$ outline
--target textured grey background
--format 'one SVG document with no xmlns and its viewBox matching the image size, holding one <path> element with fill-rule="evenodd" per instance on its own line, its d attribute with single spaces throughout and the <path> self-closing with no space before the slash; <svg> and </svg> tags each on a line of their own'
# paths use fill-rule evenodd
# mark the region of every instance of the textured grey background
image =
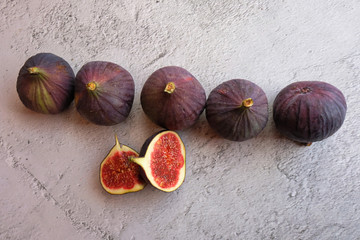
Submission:
<svg viewBox="0 0 360 240">
<path fill-rule="evenodd" d="M 209 239 L 360 239 L 360 195 L 359 126 L 360 104 L 359 100 L 360 48 L 360 0 L 281 0 L 206 1 L 200 0 L 168 1 L 162 0 L 142 1 L 82 0 L 78 1 L 0 0 L 0 7 L 0 67 L 1 85 L 0 106 L 0 239 Z M 335 135 L 310 147 L 299 146 L 276 133 L 271 116 L 265 130 L 256 138 L 240 143 L 221 139 L 209 127 L 203 114 L 197 124 L 189 129 L 179 132 L 187 148 L 187 174 L 184 184 L 174 193 L 164 193 L 148 186 L 141 192 L 118 196 L 109 195 L 99 186 L 98 166 L 114 143 L 114 134 L 118 135 L 121 142 L 139 150 L 145 139 L 160 128 L 149 121 L 142 111 L 139 100 L 141 88 L 148 76 L 157 69 L 167 65 L 177 65 L 186 68 L 201 82 L 207 94 L 221 82 L 235 78 L 245 78 L 261 86 L 267 95 L 271 106 L 277 92 L 290 83 L 302 80 L 317 80 L 329 82 L 343 91 L 348 104 L 347 116 L 343 126 Z M 80 117 L 72 104 L 66 112 L 52 116 L 37 114 L 26 109 L 20 102 L 15 88 L 18 71 L 27 58 L 39 52 L 51 52 L 65 58 L 76 72 L 88 61 L 97 60 L 112 61 L 121 65 L 131 73 L 136 83 L 135 101 L 129 119 L 115 126 L 107 127 L 93 125 Z"/>
</svg>

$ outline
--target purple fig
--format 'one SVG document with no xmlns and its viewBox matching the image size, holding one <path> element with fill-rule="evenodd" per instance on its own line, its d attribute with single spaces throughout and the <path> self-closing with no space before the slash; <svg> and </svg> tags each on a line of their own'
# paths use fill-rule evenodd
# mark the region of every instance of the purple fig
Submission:
<svg viewBox="0 0 360 240">
<path fill-rule="evenodd" d="M 39 53 L 29 58 L 20 70 L 17 80 L 17 91 L 21 101 L 28 108 L 36 112 L 48 114 L 54 114 L 64 111 L 70 104 L 74 97 L 74 80 L 75 76 L 73 71 L 69 64 L 63 59 L 51 53 Z"/>
<path fill-rule="evenodd" d="M 207 100 L 206 113 L 206 117 L 211 127 L 221 136 L 226 139 L 234 141 L 245 141 L 258 135 L 266 126 L 268 119 L 268 100 L 263 90 L 254 83 L 247 80 L 239 79 L 234 79 L 222 83 L 211 92 Z"/>
<path fill-rule="evenodd" d="M 83 117 L 96 124 L 101 125 L 115 125 L 125 120 L 128 116 L 131 110 L 134 98 L 134 94 L 135 88 L 133 79 L 129 72 L 120 66 L 114 63 L 101 61 L 94 61 L 86 64 L 80 69 L 76 76 L 75 85 L 75 104 L 78 111 Z"/>
<path fill-rule="evenodd" d="M 339 89 L 328 83 L 319 81 L 299 81 L 291 84 L 281 90 L 275 99 L 273 105 L 273 116 L 276 127 L 283 135 L 292 140 L 310 145 L 313 142 L 322 140 L 334 134 L 342 125 L 345 118 L 347 107 L 345 97 Z"/>
<path fill-rule="evenodd" d="M 172 66 L 168 66 L 157 70 L 148 78 L 143 87 L 141 94 L 141 105 L 146 115 L 155 123 L 160 126 L 170 130 L 181 130 L 190 127 L 197 121 L 205 106 L 206 100 L 205 91 L 198 80 L 186 70 L 180 67 Z"/>
</svg>

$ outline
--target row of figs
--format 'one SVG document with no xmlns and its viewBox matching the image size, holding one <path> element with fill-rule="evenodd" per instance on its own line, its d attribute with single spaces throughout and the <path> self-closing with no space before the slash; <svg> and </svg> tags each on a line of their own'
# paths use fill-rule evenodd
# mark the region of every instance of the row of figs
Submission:
<svg viewBox="0 0 360 240">
<path fill-rule="evenodd" d="M 244 79 L 235 79 L 224 82 L 211 91 L 207 99 L 204 89 L 198 80 L 185 69 L 173 65 L 156 70 L 146 81 L 141 92 L 141 105 L 146 115 L 155 123 L 165 129 L 147 139 L 139 153 L 127 146 L 120 144 L 118 140 L 100 165 L 100 182 L 104 189 L 110 194 L 122 194 L 141 190 L 149 183 L 158 189 L 167 192 L 175 191 L 183 182 L 185 177 L 185 147 L 181 139 L 175 131 L 192 127 L 204 110 L 209 124 L 222 138 L 234 141 L 244 141 L 258 135 L 265 127 L 268 121 L 268 100 L 263 90 L 256 84 Z M 129 114 L 133 104 L 135 88 L 132 76 L 123 67 L 110 62 L 96 61 L 85 64 L 76 75 L 65 60 L 51 53 L 40 53 L 28 59 L 20 70 L 17 82 L 17 89 L 20 99 L 26 107 L 36 112 L 54 114 L 61 112 L 68 107 L 73 100 L 80 115 L 97 125 L 113 125 L 124 121 Z M 294 82 L 281 90 L 273 103 L 273 118 L 277 129 L 288 138 L 308 145 L 315 141 L 320 141 L 334 134 L 341 126 L 344 120 L 347 108 L 345 99 L 341 91 L 328 83 L 316 81 Z"/>
<path fill-rule="evenodd" d="M 249 81 L 241 79 L 235 79 L 224 82 L 211 91 L 210 95 L 206 98 L 205 90 L 197 79 L 185 69 L 174 66 L 168 66 L 155 71 L 146 81 L 141 92 L 141 104 L 145 113 L 154 123 L 168 130 L 181 130 L 192 126 L 198 119 L 201 113 L 206 109 L 206 117 L 210 126 L 221 136 L 232 141 L 243 141 L 256 136 L 264 129 L 268 120 L 268 100 L 263 90 L 257 85 Z M 97 61 L 86 63 L 75 76 L 73 70 L 65 60 L 51 53 L 40 53 L 29 58 L 20 70 L 17 82 L 17 89 L 20 99 L 26 107 L 37 112 L 55 114 L 60 112 L 67 108 L 74 98 L 76 108 L 81 115 L 93 123 L 101 125 L 113 125 L 124 121 L 129 114 L 134 100 L 134 81 L 130 73 L 120 66 L 111 62 Z M 273 117 L 276 127 L 284 136 L 295 141 L 308 144 L 325 139 L 337 131 L 341 126 L 344 120 L 347 108 L 344 96 L 340 90 L 328 83 L 316 81 L 304 81 L 292 83 L 280 91 L 273 104 Z"/>
</svg>

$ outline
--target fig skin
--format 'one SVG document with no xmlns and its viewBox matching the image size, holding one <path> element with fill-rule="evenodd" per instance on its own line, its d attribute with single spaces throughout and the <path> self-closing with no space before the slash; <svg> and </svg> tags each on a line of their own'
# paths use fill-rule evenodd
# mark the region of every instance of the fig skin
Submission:
<svg viewBox="0 0 360 240">
<path fill-rule="evenodd" d="M 206 113 L 206 117 L 210 126 L 221 136 L 226 139 L 233 141 L 245 141 L 258 135 L 266 126 L 268 119 L 268 102 L 265 92 L 257 85 L 250 81 L 242 79 L 233 79 L 222 83 L 212 90 L 207 100 Z"/>
<path fill-rule="evenodd" d="M 66 110 L 74 98 L 74 83 L 75 75 L 69 64 L 62 58 L 51 53 L 38 53 L 28 59 L 21 68 L 18 75 L 16 87 L 20 100 L 27 108 L 39 113 L 50 114 L 56 114 Z"/>
<path fill-rule="evenodd" d="M 134 98 L 135 87 L 133 79 L 129 72 L 115 63 L 102 61 L 93 61 L 85 64 L 79 71 L 76 76 L 75 83 L 75 104 L 78 111 L 84 118 L 95 124 L 108 126 L 117 124 L 125 120 L 130 113 Z"/>
<path fill-rule="evenodd" d="M 334 86 L 328 83 L 319 81 L 298 81 L 287 86 L 279 92 L 274 101 L 273 106 L 273 117 L 276 127 L 281 134 L 294 141 L 309 145 L 313 142 L 320 141 L 329 137 L 335 133 L 342 125 L 345 118 L 347 107 L 346 101 L 344 96 L 340 90 Z"/>
<path fill-rule="evenodd" d="M 141 93 L 141 105 L 146 115 L 156 124 L 164 128 L 171 130 L 180 130 L 188 128 L 196 122 L 203 111 L 206 103 L 206 96 L 205 91 L 198 80 L 193 75 L 183 68 L 175 66 L 168 66 L 159 69 L 152 73 L 143 86 Z"/>
<path fill-rule="evenodd" d="M 147 139 L 143 145 L 140 152 L 139 157 L 132 157 L 131 160 L 136 163 L 140 165 L 142 169 L 141 173 L 144 179 L 153 186 L 158 189 L 165 192 L 170 192 L 174 191 L 180 187 L 184 181 L 185 177 L 186 167 L 186 158 L 185 147 L 181 139 L 177 133 L 173 131 L 169 130 L 163 130 L 154 134 Z M 166 136 L 166 135 L 170 138 L 176 138 L 178 143 L 170 143 L 168 142 L 164 143 L 162 137 Z M 157 154 L 153 155 L 156 150 L 159 154 L 159 148 L 164 147 L 159 145 L 159 142 L 165 144 L 166 148 L 160 151 L 164 156 L 159 157 Z M 177 153 L 181 155 L 182 162 L 176 162 L 176 154 Z M 161 186 L 158 179 L 162 179 L 160 182 L 165 179 L 170 182 L 163 183 L 165 184 Z M 165 171 L 164 175 L 155 176 L 156 173 L 160 173 Z M 167 161 L 175 161 L 170 163 L 175 165 L 175 166 L 171 165 L 170 168 Z M 171 182 L 175 179 L 177 178 L 177 182 Z M 181 168 L 176 168 L 176 166 L 179 167 L 179 163 Z M 155 166 L 156 164 L 160 164 L 159 166 Z M 174 168 L 177 170 L 174 173 Z M 173 149 L 174 146 L 178 146 Z M 170 184 L 170 186 L 165 185 Z"/>
</svg>

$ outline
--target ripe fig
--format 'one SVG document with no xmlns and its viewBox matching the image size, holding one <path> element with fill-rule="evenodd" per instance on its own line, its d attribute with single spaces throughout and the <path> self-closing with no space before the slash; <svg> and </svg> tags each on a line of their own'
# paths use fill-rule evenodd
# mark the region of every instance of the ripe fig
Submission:
<svg viewBox="0 0 360 240">
<path fill-rule="evenodd" d="M 129 160 L 131 156 L 132 157 L 138 157 L 138 153 L 126 145 L 122 145 L 121 146 L 116 136 L 116 143 L 102 162 L 100 168 L 100 181 L 102 186 L 108 193 L 115 194 L 122 194 L 132 192 L 140 191 L 146 186 L 146 182 L 144 180 L 141 176 L 141 167 Z"/>
<path fill-rule="evenodd" d="M 283 135 L 292 140 L 309 145 L 313 142 L 322 140 L 334 134 L 342 125 L 345 118 L 347 107 L 345 97 L 339 89 L 328 83 L 319 81 L 301 81 L 290 84 L 280 91 L 276 97 L 273 104 L 273 117 L 276 127 Z"/>
<path fill-rule="evenodd" d="M 134 98 L 134 94 L 135 88 L 133 79 L 129 72 L 120 66 L 114 63 L 102 61 L 93 61 L 85 64 L 79 71 L 76 76 L 75 83 L 75 104 L 77 109 L 80 114 L 91 122 L 100 125 L 115 125 L 125 120 L 128 116 L 131 110 Z"/>
<path fill-rule="evenodd" d="M 211 127 L 221 136 L 226 139 L 234 141 L 244 141 L 258 135 L 266 126 L 268 119 L 268 103 L 266 95 L 262 89 L 254 83 L 247 80 L 239 79 L 234 79 L 222 83 L 212 90 L 207 100 L 206 113 L 206 117 Z"/>
<path fill-rule="evenodd" d="M 205 106 L 206 100 L 205 91 L 198 80 L 186 70 L 180 67 L 172 66 L 168 66 L 157 70 L 148 78 L 143 87 L 141 94 L 141 104 L 145 113 L 153 122 L 162 127 L 171 130 L 181 130 L 190 127 L 197 121 Z"/>
<path fill-rule="evenodd" d="M 153 186 L 162 191 L 169 192 L 176 190 L 183 183 L 185 176 L 185 147 L 181 139 L 176 132 L 167 130 L 155 134 L 146 140 L 140 152 L 140 157 L 135 157 L 131 158 L 132 161 L 140 165 L 144 171 L 146 177 Z"/>
<path fill-rule="evenodd" d="M 74 97 L 74 80 L 75 76 L 73 71 L 69 64 L 62 58 L 51 53 L 38 53 L 27 60 L 20 70 L 17 80 L 17 91 L 21 101 L 28 108 L 36 112 L 48 114 L 56 114 L 61 112 L 69 106 Z"/>
</svg>

